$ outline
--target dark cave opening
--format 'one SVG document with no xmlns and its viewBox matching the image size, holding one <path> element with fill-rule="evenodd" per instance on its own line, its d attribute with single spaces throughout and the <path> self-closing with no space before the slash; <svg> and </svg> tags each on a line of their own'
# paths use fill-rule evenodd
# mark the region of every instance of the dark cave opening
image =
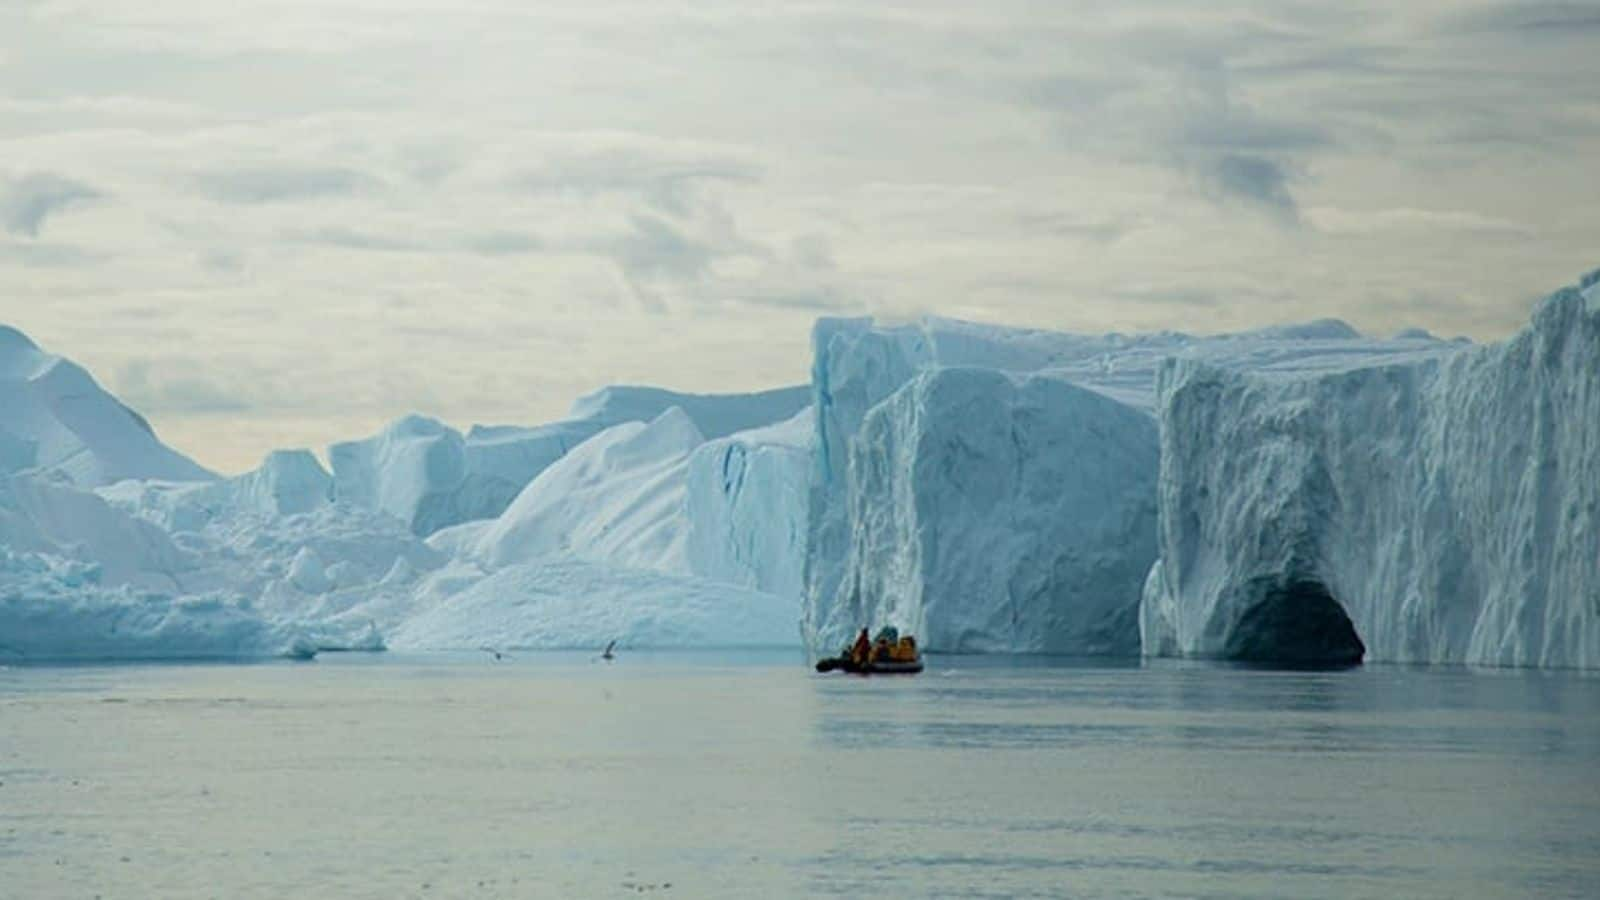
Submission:
<svg viewBox="0 0 1600 900">
<path fill-rule="evenodd" d="M 1301 578 L 1263 585 L 1261 599 L 1240 618 L 1227 643 L 1225 657 L 1236 661 L 1279 665 L 1330 666 L 1356 665 L 1362 661 L 1366 649 L 1345 609 L 1320 581 Z"/>
</svg>

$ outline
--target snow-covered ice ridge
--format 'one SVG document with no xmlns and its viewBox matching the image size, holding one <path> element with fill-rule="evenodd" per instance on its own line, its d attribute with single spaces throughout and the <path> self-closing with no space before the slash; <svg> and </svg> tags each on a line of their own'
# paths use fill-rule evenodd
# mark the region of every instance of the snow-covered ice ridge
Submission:
<svg viewBox="0 0 1600 900">
<path fill-rule="evenodd" d="M 185 480 L 206 480 L 216 476 L 160 442 L 144 419 L 101 388 L 85 370 L 70 361 L 44 352 L 18 330 L 0 324 L 0 452 L 0 474 L 27 469 L 38 469 L 58 473 L 81 487 L 94 487 L 129 478 Z"/>
<path fill-rule="evenodd" d="M 1367 660 L 1600 668 L 1600 276 L 1598 272 L 1544 300 L 1526 328 L 1510 340 L 1444 357 L 1287 381 L 1273 381 L 1184 359 L 1169 363 L 1161 377 L 1160 561 L 1152 570 L 1142 599 L 1141 628 L 1145 654 L 1337 661 L 1358 656 L 1363 645 Z"/>
<path fill-rule="evenodd" d="M 573 448 L 611 426 L 632 422 L 649 422 L 673 407 L 682 410 L 704 438 L 718 438 L 790 417 L 809 403 L 809 390 L 804 386 L 747 394 L 713 395 L 684 394 L 650 387 L 616 386 L 601 389 L 576 401 L 567 420 L 533 427 L 474 426 L 466 435 L 434 419 L 416 415 L 401 418 L 370 439 L 334 444 L 329 449 L 335 494 L 340 500 L 395 515 L 421 537 L 460 523 L 497 517 L 507 508 L 525 484 Z"/>
<path fill-rule="evenodd" d="M 1154 559 L 1158 441 L 1154 418 L 1156 376 L 1164 360 L 1177 357 L 1283 378 L 1449 355 L 1462 347 L 1415 331 L 1387 340 L 1368 339 L 1334 319 L 1210 338 L 1174 333 L 1089 336 L 998 327 L 931 318 L 913 324 L 881 327 L 869 319 L 822 319 L 814 329 L 815 452 L 809 480 L 802 630 L 811 653 L 831 653 L 862 624 L 892 624 L 915 631 L 935 650 L 997 652 L 1138 653 L 1137 617 L 1141 587 Z"/>
</svg>

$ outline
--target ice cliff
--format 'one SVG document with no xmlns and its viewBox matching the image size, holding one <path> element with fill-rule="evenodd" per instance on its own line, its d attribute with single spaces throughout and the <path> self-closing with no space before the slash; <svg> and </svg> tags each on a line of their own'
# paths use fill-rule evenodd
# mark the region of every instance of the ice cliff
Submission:
<svg viewBox="0 0 1600 900">
<path fill-rule="evenodd" d="M 1153 411 L 1157 371 L 1171 356 L 1207 361 L 1219 367 L 1291 377 L 1449 354 L 1455 346 L 1416 336 L 1386 341 L 1366 339 L 1336 320 L 1205 338 L 1175 333 L 1089 336 L 1004 328 L 930 318 L 913 324 L 884 327 L 868 319 L 822 319 L 814 329 L 815 450 L 808 479 L 802 629 L 812 653 L 832 652 L 861 625 L 891 624 L 923 634 L 931 649 L 1019 652 L 1137 653 L 1135 626 L 1144 575 L 1156 557 L 1153 506 L 1158 451 Z"/>
<path fill-rule="evenodd" d="M 1157 442 L 1155 422 L 1137 410 L 1059 379 L 1042 375 L 1014 377 L 988 369 L 948 368 L 924 371 L 869 412 L 851 445 L 846 505 L 852 526 L 838 600 L 812 623 L 823 648 L 839 645 L 862 624 L 895 623 L 921 637 L 927 647 L 951 651 L 1135 655 L 1138 651 L 1136 606 L 1131 603 L 1155 554 L 1155 485 Z"/>
<path fill-rule="evenodd" d="M 1315 662 L 1374 660 L 1544 666 L 1600 667 L 1600 291 L 1593 276 L 1544 300 L 1525 330 L 1508 341 L 1440 357 L 1313 377 L 1275 379 L 1184 360 L 1171 361 L 1161 375 L 1160 561 L 1150 573 L 1140 609 L 1144 653 Z"/>
</svg>

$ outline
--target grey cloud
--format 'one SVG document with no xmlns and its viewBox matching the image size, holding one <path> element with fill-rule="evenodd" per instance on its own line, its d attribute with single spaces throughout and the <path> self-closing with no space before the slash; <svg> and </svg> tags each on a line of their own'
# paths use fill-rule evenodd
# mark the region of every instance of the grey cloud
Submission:
<svg viewBox="0 0 1600 900">
<path fill-rule="evenodd" d="M 742 295 L 741 299 L 750 305 L 803 312 L 819 315 L 858 312 L 864 310 L 865 305 L 860 299 L 849 296 L 837 288 L 825 288 L 757 291 Z"/>
<path fill-rule="evenodd" d="M 461 247 L 469 252 L 487 256 L 517 255 L 539 252 L 546 248 L 544 242 L 535 235 L 512 231 L 495 231 L 470 236 L 461 242 Z"/>
<path fill-rule="evenodd" d="M 208 271 L 225 274 L 233 274 L 242 271 L 244 267 L 244 260 L 241 254 L 232 251 L 219 249 L 210 249 L 201 252 L 198 256 L 198 261 L 201 267 Z"/>
<path fill-rule="evenodd" d="M 8 181 L 0 195 L 0 221 L 10 233 L 37 237 L 48 218 L 72 205 L 101 197 L 101 193 L 89 185 L 77 180 L 45 172 L 36 172 Z"/>
<path fill-rule="evenodd" d="M 1298 221 L 1299 216 L 1297 204 L 1288 189 L 1289 178 L 1280 164 L 1264 157 L 1239 154 L 1227 154 L 1205 165 L 1199 173 L 1202 180 L 1226 198 L 1239 199 L 1291 222 Z"/>
<path fill-rule="evenodd" d="M 285 232 L 285 238 L 293 242 L 352 250 L 382 252 L 406 252 L 424 249 L 422 245 L 415 242 L 354 230 L 344 226 L 326 226 L 312 229 L 296 229 Z"/>
<path fill-rule="evenodd" d="M 649 215 L 636 215 L 630 218 L 631 231 L 609 242 L 605 249 L 630 279 L 663 277 L 680 280 L 689 280 L 703 276 L 720 253 L 711 243 L 694 238 L 685 231 L 658 217 Z"/>
<path fill-rule="evenodd" d="M 25 242 L 0 241 L 0 260 L 31 268 L 73 268 L 97 264 L 107 259 L 107 254 L 78 247 L 73 245 L 30 240 Z"/>
<path fill-rule="evenodd" d="M 1517 0 L 1517 2 L 1498 3 L 1459 14 L 1445 20 L 1446 27 L 1469 32 L 1512 32 L 1524 35 L 1539 34 L 1558 36 L 1580 37 L 1600 30 L 1600 5 L 1593 3 L 1563 2 L 1532 2 Z"/>
<path fill-rule="evenodd" d="M 1020 213 L 1013 218 L 1016 224 L 1030 233 L 1040 233 L 1104 244 L 1114 242 L 1128 233 L 1132 227 L 1129 223 L 1110 221 L 1088 221 L 1065 213 Z"/>
<path fill-rule="evenodd" d="M 1213 308 L 1221 305 L 1222 299 L 1218 292 L 1202 288 L 1180 287 L 1178 288 L 1121 288 L 1112 292 L 1112 296 L 1140 304 L 1206 308 Z"/>
<path fill-rule="evenodd" d="M 1314 124 L 1270 118 L 1224 103 L 1193 109 L 1177 129 L 1175 139 L 1184 146 L 1193 148 L 1289 152 L 1322 149 L 1332 146 L 1335 141 L 1327 131 Z"/>
<path fill-rule="evenodd" d="M 147 413 L 179 413 L 206 414 L 240 412 L 251 408 L 250 404 L 219 386 L 192 373 L 197 368 L 183 365 L 181 361 L 165 360 L 158 364 L 146 361 L 137 361 L 124 365 L 117 373 L 117 392 L 124 402 Z"/>
<path fill-rule="evenodd" d="M 193 182 L 206 195 L 221 202 L 240 204 L 257 204 L 314 199 L 352 194 L 370 187 L 375 183 L 371 177 L 350 169 L 338 167 L 302 167 L 287 166 L 228 169 L 197 174 Z"/>
<path fill-rule="evenodd" d="M 749 184 L 759 181 L 763 173 L 756 165 L 733 155 L 690 147 L 685 149 L 645 142 L 637 146 L 616 146 L 553 152 L 543 163 L 520 171 L 511 178 L 512 185 L 521 190 L 538 193 L 570 193 L 585 196 L 608 193 L 637 194 L 656 210 L 677 216 L 689 215 L 697 187 L 714 182 Z"/>
</svg>

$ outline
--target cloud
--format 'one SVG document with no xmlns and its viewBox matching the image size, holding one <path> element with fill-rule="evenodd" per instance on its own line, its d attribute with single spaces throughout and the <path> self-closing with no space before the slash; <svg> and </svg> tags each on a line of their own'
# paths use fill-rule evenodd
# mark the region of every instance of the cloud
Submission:
<svg viewBox="0 0 1600 900">
<path fill-rule="evenodd" d="M 1350 210 L 1333 207 L 1316 207 L 1304 211 L 1306 221 L 1319 231 L 1329 234 L 1368 234 L 1392 232 L 1410 232 L 1416 235 L 1456 232 L 1527 236 L 1532 237 L 1538 233 L 1536 228 L 1506 219 L 1460 210 L 1431 210 L 1403 207 L 1368 210 Z"/>
<path fill-rule="evenodd" d="M 460 242 L 460 247 L 468 252 L 486 256 L 502 256 L 526 254 L 540 252 L 546 248 L 545 242 L 535 235 L 514 231 L 494 231 L 471 235 Z"/>
<path fill-rule="evenodd" d="M 1225 198 L 1238 199 L 1270 213 L 1289 223 L 1298 221 L 1298 207 L 1288 188 L 1289 179 L 1281 164 L 1260 156 L 1230 153 L 1205 162 L 1198 172 L 1201 180 Z"/>
<path fill-rule="evenodd" d="M 663 278 L 678 280 L 698 279 L 706 274 L 713 260 L 723 253 L 712 243 L 695 238 L 682 229 L 657 216 L 641 214 L 630 217 L 631 230 L 603 244 L 604 250 L 631 280 Z"/>
<path fill-rule="evenodd" d="M 284 238 L 290 242 L 352 250 L 380 252 L 410 252 L 424 249 L 423 245 L 412 241 L 359 231 L 343 226 L 324 226 L 310 229 L 290 229 L 284 233 Z"/>
<path fill-rule="evenodd" d="M 1600 8 L 1593 3 L 1561 2 L 1532 2 L 1517 0 L 1513 2 L 1496 3 L 1459 14 L 1446 20 L 1446 24 L 1465 32 L 1509 32 L 1524 35 L 1541 35 L 1580 38 L 1585 35 L 1600 30 Z"/>
<path fill-rule="evenodd" d="M 67 208 L 103 196 L 100 191 L 81 181 L 45 172 L 35 172 L 8 181 L 0 194 L 0 221 L 9 232 L 34 237 L 39 235 L 47 219 Z"/>
<path fill-rule="evenodd" d="M 262 204 L 315 199 L 353 194 L 371 187 L 376 183 L 373 178 L 351 169 L 339 167 L 263 166 L 212 171 L 195 175 L 193 181 L 201 192 L 219 202 L 235 204 Z"/>
<path fill-rule="evenodd" d="M 744 154 L 729 148 L 627 134 L 579 135 L 567 136 L 545 150 L 544 160 L 513 173 L 509 183 L 518 190 L 536 194 L 571 194 L 579 196 L 626 194 L 638 196 L 659 212 L 680 217 L 690 215 L 697 190 L 712 183 L 751 185 L 761 180 L 763 170 Z"/>
<path fill-rule="evenodd" d="M 251 405 L 232 393 L 195 373 L 195 367 L 183 365 L 182 361 L 168 358 L 158 361 L 136 360 L 123 365 L 117 372 L 116 385 L 120 399 L 134 408 L 150 414 L 218 414 L 242 412 L 250 409 Z"/>
<path fill-rule="evenodd" d="M 108 254 L 71 245 L 34 240 L 22 241 L 0 241 L 0 260 L 31 268 L 75 268 L 98 264 L 109 258 Z"/>
</svg>

